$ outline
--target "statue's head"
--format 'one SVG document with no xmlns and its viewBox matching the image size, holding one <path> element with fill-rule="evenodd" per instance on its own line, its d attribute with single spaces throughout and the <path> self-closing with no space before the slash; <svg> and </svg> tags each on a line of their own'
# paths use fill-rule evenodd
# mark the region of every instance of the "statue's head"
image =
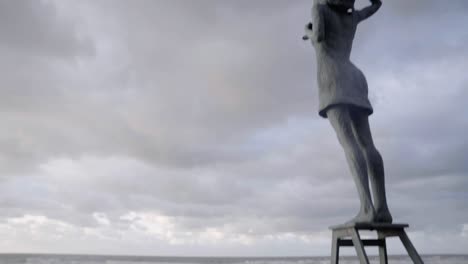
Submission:
<svg viewBox="0 0 468 264">
<path fill-rule="evenodd" d="M 345 13 L 349 13 L 347 14 L 354 12 L 354 8 L 355 0 L 314 0 L 314 6 L 321 5 L 327 5 L 331 7 L 333 9 L 340 12 Z"/>
<path fill-rule="evenodd" d="M 327 4 L 339 7 L 341 9 L 354 9 L 355 0 L 326 0 Z"/>
</svg>

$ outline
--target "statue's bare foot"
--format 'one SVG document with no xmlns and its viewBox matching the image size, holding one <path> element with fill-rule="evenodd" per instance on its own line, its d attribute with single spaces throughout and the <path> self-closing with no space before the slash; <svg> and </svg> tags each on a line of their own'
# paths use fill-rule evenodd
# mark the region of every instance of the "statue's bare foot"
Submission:
<svg viewBox="0 0 468 264">
<path fill-rule="evenodd" d="M 360 210 L 360 211 L 357 216 L 356 216 L 352 219 L 349 221 L 345 223 L 347 224 L 366 223 L 374 223 L 376 220 L 376 214 L 374 209 L 371 209 L 367 210 Z"/>
<path fill-rule="evenodd" d="M 390 213 L 389 209 L 387 208 L 379 210 L 377 212 L 376 218 L 376 222 L 385 223 L 392 223 L 393 221 L 392 215 Z"/>
</svg>

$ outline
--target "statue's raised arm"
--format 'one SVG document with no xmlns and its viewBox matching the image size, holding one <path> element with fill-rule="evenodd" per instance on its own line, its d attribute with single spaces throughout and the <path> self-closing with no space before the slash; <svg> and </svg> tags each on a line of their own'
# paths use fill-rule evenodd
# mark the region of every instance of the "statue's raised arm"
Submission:
<svg viewBox="0 0 468 264">
<path fill-rule="evenodd" d="M 372 4 L 369 6 L 361 10 L 356 11 L 356 14 L 358 18 L 359 23 L 360 22 L 370 17 L 378 11 L 382 5 L 382 1 L 380 0 L 370 0 Z"/>
</svg>

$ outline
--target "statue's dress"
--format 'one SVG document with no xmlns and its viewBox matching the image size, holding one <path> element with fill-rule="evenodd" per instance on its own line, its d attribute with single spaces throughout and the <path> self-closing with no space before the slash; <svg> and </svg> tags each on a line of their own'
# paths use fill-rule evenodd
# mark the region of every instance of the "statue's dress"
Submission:
<svg viewBox="0 0 468 264">
<path fill-rule="evenodd" d="M 326 111 L 331 107 L 340 104 L 347 104 L 362 108 L 369 116 L 374 112 L 368 97 L 368 87 L 366 79 L 363 73 L 350 60 L 351 49 L 357 26 L 359 22 L 356 12 L 349 13 L 339 12 L 326 5 L 319 5 L 319 9 L 322 26 L 324 27 L 324 39 L 319 42 L 314 42 L 317 58 L 317 77 L 319 89 L 319 115 L 327 119 Z"/>
</svg>

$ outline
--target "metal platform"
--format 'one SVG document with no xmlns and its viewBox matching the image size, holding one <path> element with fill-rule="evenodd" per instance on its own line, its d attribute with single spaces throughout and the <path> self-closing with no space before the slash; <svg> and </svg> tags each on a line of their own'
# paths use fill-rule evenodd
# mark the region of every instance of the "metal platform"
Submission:
<svg viewBox="0 0 468 264">
<path fill-rule="evenodd" d="M 397 224 L 375 223 L 357 223 L 353 224 L 347 224 L 334 226 L 330 227 L 333 233 L 331 264 L 339 264 L 339 247 L 355 247 L 359 259 L 362 264 L 368 264 L 370 263 L 364 248 L 366 246 L 375 246 L 379 247 L 379 252 L 380 264 L 388 264 L 386 241 L 386 237 L 399 237 L 407 251 L 410 257 L 415 264 L 423 264 L 423 262 L 404 230 L 410 226 L 407 224 Z M 376 239 L 361 239 L 359 233 L 360 230 L 372 231 L 376 231 L 378 238 Z"/>
</svg>

